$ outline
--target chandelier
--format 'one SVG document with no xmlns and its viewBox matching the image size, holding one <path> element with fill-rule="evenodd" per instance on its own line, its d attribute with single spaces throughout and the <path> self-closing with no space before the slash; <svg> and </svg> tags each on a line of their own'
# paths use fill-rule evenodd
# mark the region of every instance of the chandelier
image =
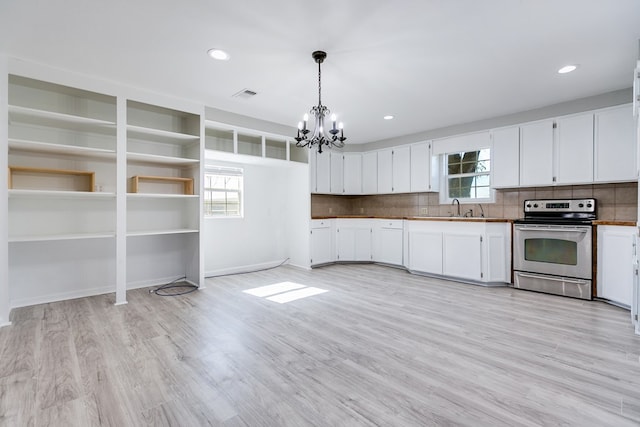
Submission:
<svg viewBox="0 0 640 427">
<path fill-rule="evenodd" d="M 335 114 L 330 115 L 331 123 L 331 128 L 327 131 L 325 127 L 325 117 L 329 116 L 330 110 L 321 103 L 321 64 L 327 56 L 326 52 L 322 51 L 313 51 L 312 56 L 318 66 L 318 105 L 311 108 L 310 113 L 314 120 L 314 129 L 311 135 L 308 126 L 309 114 L 305 114 L 302 122 L 298 122 L 298 130 L 296 140 L 296 146 L 301 147 L 307 147 L 311 148 L 316 144 L 318 153 L 322 153 L 323 146 L 340 148 L 344 147 L 345 140 L 342 123 L 337 124 Z"/>
</svg>

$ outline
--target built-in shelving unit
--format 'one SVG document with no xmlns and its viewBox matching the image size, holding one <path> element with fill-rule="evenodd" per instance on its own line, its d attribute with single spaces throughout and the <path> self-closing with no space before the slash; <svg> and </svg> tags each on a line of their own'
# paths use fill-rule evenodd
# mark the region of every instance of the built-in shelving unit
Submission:
<svg viewBox="0 0 640 427">
<path fill-rule="evenodd" d="M 26 304 L 91 293 L 98 289 L 115 291 L 115 283 L 107 277 L 87 272 L 111 270 L 115 264 L 116 208 L 116 150 L 117 144 L 116 97 L 15 75 L 8 75 L 8 189 L 9 295 L 14 304 Z M 54 254 L 57 262 L 47 262 Z M 74 266 L 70 270 L 61 265 Z"/>
<path fill-rule="evenodd" d="M 126 203 L 127 269 L 127 287 L 136 287 L 160 284 L 180 277 L 199 285 L 202 278 L 199 262 L 200 242 L 199 238 L 201 215 L 200 201 L 201 151 L 201 116 L 197 114 L 136 101 L 127 100 L 127 179 L 128 183 Z M 184 258 L 189 253 L 192 257 Z"/>
<path fill-rule="evenodd" d="M 205 120 L 205 149 L 215 152 L 215 157 L 224 160 L 234 161 L 234 157 L 228 155 L 240 155 L 243 161 L 255 161 L 255 158 L 296 162 L 297 163 L 309 163 L 309 148 L 296 147 L 295 141 L 285 136 L 249 129 L 242 128 L 212 121 Z"/>
</svg>

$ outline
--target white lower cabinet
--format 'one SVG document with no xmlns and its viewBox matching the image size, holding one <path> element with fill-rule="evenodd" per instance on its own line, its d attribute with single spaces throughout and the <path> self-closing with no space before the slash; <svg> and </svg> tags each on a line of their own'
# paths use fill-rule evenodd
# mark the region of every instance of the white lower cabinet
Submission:
<svg viewBox="0 0 640 427">
<path fill-rule="evenodd" d="M 468 233 L 451 231 L 443 233 L 443 275 L 479 281 L 483 281 L 482 256 L 482 236 L 479 230 L 475 229 Z"/>
<path fill-rule="evenodd" d="M 375 221 L 373 232 L 373 260 L 377 262 L 399 266 L 403 264 L 403 220 L 389 220 L 381 219 Z"/>
<path fill-rule="evenodd" d="M 336 224 L 336 261 L 372 261 L 372 243 L 373 223 L 371 220 L 351 219 L 337 219 Z"/>
<path fill-rule="evenodd" d="M 605 226 L 597 226 L 597 296 L 627 307 L 632 305 L 634 269 L 636 227 L 630 226 Z"/>
<path fill-rule="evenodd" d="M 411 271 L 442 275 L 443 269 L 443 254 L 442 250 L 443 244 L 443 236 L 442 232 L 435 229 L 429 230 L 430 226 L 423 230 L 424 227 L 410 225 L 410 230 L 407 234 L 408 247 L 407 268 Z"/>
<path fill-rule="evenodd" d="M 312 266 L 330 263 L 335 261 L 334 250 L 335 246 L 334 241 L 334 220 L 330 219 L 325 219 L 321 220 L 311 220 L 310 241 L 310 265 Z"/>
<path fill-rule="evenodd" d="M 406 221 L 407 267 L 410 271 L 444 276 L 485 283 L 510 283 L 510 251 L 511 227 L 510 223 L 500 222 L 440 221 Z"/>
</svg>

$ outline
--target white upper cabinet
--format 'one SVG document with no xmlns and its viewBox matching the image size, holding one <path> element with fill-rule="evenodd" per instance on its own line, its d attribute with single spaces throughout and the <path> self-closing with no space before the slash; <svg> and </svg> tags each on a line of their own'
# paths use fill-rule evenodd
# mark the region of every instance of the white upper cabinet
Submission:
<svg viewBox="0 0 640 427">
<path fill-rule="evenodd" d="M 553 120 L 545 120 L 543 121 L 521 125 L 520 128 L 520 186 L 538 186 L 553 185 Z"/>
<path fill-rule="evenodd" d="M 362 186 L 363 194 L 375 194 L 378 192 L 377 181 L 378 168 L 377 157 L 378 153 L 374 151 L 375 152 L 367 152 L 362 154 Z"/>
<path fill-rule="evenodd" d="M 438 166 L 437 157 L 432 157 L 431 152 L 431 142 L 421 142 L 410 146 L 410 192 L 421 192 L 438 191 Z"/>
<path fill-rule="evenodd" d="M 330 172 L 331 168 L 330 159 L 330 152 L 325 152 L 321 153 L 315 153 L 316 159 L 315 165 L 316 176 L 315 180 L 316 184 L 316 193 L 327 194 L 331 192 L 331 176 Z"/>
<path fill-rule="evenodd" d="M 344 194 L 362 194 L 362 154 L 358 153 L 344 153 Z"/>
<path fill-rule="evenodd" d="M 606 182 L 627 181 L 637 179 L 637 152 L 634 121 L 631 104 L 595 112 L 595 129 L 594 147 L 595 159 L 594 182 Z"/>
<path fill-rule="evenodd" d="M 389 193 L 393 192 L 393 153 L 393 149 L 385 149 L 377 152 L 377 192 L 381 194 Z"/>
<path fill-rule="evenodd" d="M 330 193 L 335 194 L 343 194 L 344 190 L 343 163 L 343 154 L 339 152 L 332 152 L 326 153 L 330 158 Z M 319 156 L 323 156 L 320 153 Z"/>
<path fill-rule="evenodd" d="M 404 146 L 402 147 L 395 147 L 392 151 L 392 192 L 397 193 L 406 193 L 411 191 L 410 181 L 411 183 L 411 161 L 410 146 Z"/>
<path fill-rule="evenodd" d="M 556 184 L 578 184 L 591 183 L 593 179 L 593 113 L 588 113 L 571 116 L 558 118 L 556 121 Z"/>
<path fill-rule="evenodd" d="M 491 156 L 492 162 L 492 178 L 491 182 L 493 188 L 506 188 L 519 186 L 519 161 L 520 149 L 519 145 L 520 139 L 519 126 L 515 126 L 506 128 L 496 129 L 491 132 L 492 146 Z"/>
</svg>

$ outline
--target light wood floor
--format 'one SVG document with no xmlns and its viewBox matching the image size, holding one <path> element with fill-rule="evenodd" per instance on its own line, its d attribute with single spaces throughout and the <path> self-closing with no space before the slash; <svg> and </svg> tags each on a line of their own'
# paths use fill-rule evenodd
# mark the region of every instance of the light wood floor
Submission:
<svg viewBox="0 0 640 427">
<path fill-rule="evenodd" d="M 0 329 L 0 425 L 15 426 L 167 425 L 276 426 L 426 426 L 455 425 L 482 426 L 640 426 L 640 337 L 633 335 L 628 311 L 604 304 L 504 288 L 487 288 L 414 276 L 400 270 L 374 265 L 338 265 L 305 271 L 286 266 L 263 272 L 209 279 L 206 289 L 181 297 L 159 297 L 142 290 L 128 292 L 129 305 L 114 307 L 112 294 L 17 309 L 12 312 L 13 326 Z M 241 291 L 285 281 L 322 288 L 330 292 L 280 305 Z"/>
</svg>

